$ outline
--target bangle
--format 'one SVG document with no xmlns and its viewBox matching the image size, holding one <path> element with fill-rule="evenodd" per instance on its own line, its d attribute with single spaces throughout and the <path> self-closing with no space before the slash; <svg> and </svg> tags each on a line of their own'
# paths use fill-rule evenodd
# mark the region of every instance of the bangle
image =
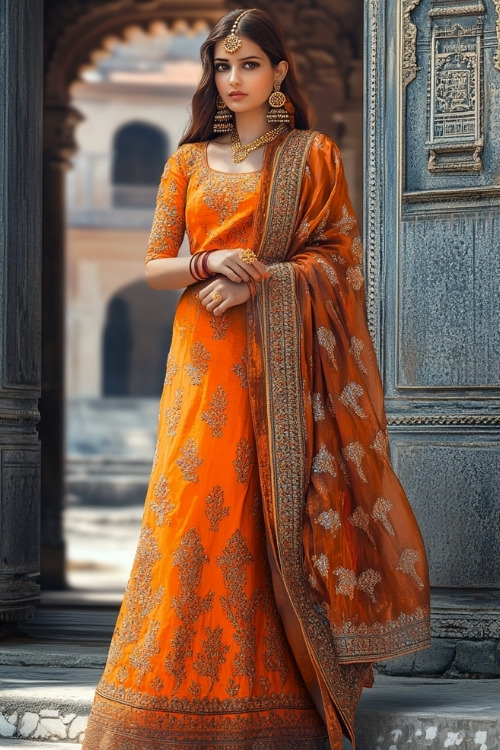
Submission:
<svg viewBox="0 0 500 750">
<path fill-rule="evenodd" d="M 213 251 L 206 251 L 203 255 L 203 257 L 201 262 L 202 270 L 203 275 L 204 273 L 204 278 L 208 278 L 212 275 L 208 267 L 208 258 L 210 254 Z"/>
<path fill-rule="evenodd" d="M 192 277 L 195 281 L 199 281 L 199 280 L 195 275 L 193 272 L 193 261 L 195 260 L 196 256 L 197 255 L 193 254 L 190 259 L 189 266 L 189 271 Z"/>
<path fill-rule="evenodd" d="M 199 264 L 201 257 L 201 253 L 197 252 L 199 253 L 195 253 L 194 257 L 195 259 L 193 265 L 194 272 L 195 276 L 198 281 L 201 281 L 203 277 L 201 275 L 199 269 Z"/>
</svg>

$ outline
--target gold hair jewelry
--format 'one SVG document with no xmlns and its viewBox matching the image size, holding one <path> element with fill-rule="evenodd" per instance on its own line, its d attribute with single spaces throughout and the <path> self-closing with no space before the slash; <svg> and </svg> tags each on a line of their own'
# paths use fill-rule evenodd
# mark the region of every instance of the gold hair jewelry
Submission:
<svg viewBox="0 0 500 750">
<path fill-rule="evenodd" d="M 225 52 L 229 54 L 233 54 L 241 48 L 242 44 L 242 40 L 236 33 L 237 28 L 241 20 L 252 9 L 247 9 L 240 14 L 236 19 L 233 25 L 230 33 L 225 39 L 223 45 Z"/>
<path fill-rule="evenodd" d="M 280 90 L 281 86 L 280 81 L 276 80 L 273 86 L 273 91 L 270 96 L 268 101 L 270 108 L 266 116 L 267 120 L 270 124 L 283 123 L 289 124 L 290 120 L 289 114 L 284 106 L 286 102 L 286 95 Z"/>
<path fill-rule="evenodd" d="M 217 95 L 216 102 L 216 106 L 217 110 L 214 118 L 213 129 L 213 133 L 227 133 L 232 131 L 234 126 L 233 119 L 233 114 L 219 95 Z"/>
<path fill-rule="evenodd" d="M 220 303 L 222 300 L 222 296 L 218 291 L 214 291 L 211 296 L 212 300 L 217 303 Z"/>
<path fill-rule="evenodd" d="M 248 264 L 250 264 L 254 263 L 257 259 L 257 255 L 250 249 L 246 249 L 239 252 L 239 258 L 244 262 Z"/>
<path fill-rule="evenodd" d="M 247 157 L 249 153 L 274 140 L 286 129 L 284 124 L 281 124 L 272 130 L 265 133 L 257 139 L 246 145 L 242 145 L 236 127 L 231 134 L 231 144 L 232 158 L 234 163 L 240 163 Z"/>
</svg>

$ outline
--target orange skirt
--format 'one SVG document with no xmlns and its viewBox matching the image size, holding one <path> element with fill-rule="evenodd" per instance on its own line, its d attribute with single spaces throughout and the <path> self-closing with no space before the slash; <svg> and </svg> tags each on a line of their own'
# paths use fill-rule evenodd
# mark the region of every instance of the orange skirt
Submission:
<svg viewBox="0 0 500 750">
<path fill-rule="evenodd" d="M 216 318 L 203 309 L 192 286 L 183 294 L 177 311 L 159 415 L 158 440 L 137 553 L 114 634 L 105 671 L 99 683 L 83 747 L 87 750 L 130 750 L 200 748 L 207 750 L 292 750 L 315 750 L 326 747 L 327 732 L 305 687 L 288 644 L 275 603 L 266 548 L 258 472 L 246 377 L 246 325 L 244 305 Z"/>
</svg>

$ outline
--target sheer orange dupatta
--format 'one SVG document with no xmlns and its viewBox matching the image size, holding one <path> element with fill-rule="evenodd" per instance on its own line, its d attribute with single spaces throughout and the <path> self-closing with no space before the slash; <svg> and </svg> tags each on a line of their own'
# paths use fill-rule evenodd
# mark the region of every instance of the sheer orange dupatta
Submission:
<svg viewBox="0 0 500 750">
<path fill-rule="evenodd" d="M 257 285 L 257 292 L 247 306 L 249 382 L 270 558 L 277 601 L 289 640 L 305 680 L 326 721 L 332 748 L 341 747 L 343 729 L 354 744 L 354 714 L 364 684 L 370 684 L 370 662 L 422 649 L 429 645 L 429 590 L 425 549 L 414 514 L 391 467 L 381 382 L 367 325 L 362 272 L 362 245 L 348 195 L 338 148 L 320 133 L 293 130 L 285 139 L 269 149 L 262 179 L 264 187 L 256 220 L 258 256 L 269 265 L 271 278 Z"/>
</svg>

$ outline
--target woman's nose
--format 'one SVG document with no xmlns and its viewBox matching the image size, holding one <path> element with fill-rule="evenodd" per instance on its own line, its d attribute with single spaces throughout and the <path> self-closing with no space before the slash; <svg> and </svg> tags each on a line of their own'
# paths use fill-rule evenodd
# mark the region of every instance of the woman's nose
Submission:
<svg viewBox="0 0 500 750">
<path fill-rule="evenodd" d="M 230 79 L 229 79 L 231 83 L 238 83 L 239 81 L 239 72 L 237 68 L 232 68 L 230 72 Z"/>
</svg>

